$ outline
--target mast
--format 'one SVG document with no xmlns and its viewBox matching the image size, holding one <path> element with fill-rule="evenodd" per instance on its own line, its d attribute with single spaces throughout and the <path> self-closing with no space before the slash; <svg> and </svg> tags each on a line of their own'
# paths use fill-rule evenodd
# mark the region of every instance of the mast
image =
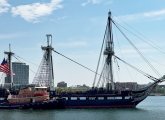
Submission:
<svg viewBox="0 0 165 120">
<path fill-rule="evenodd" d="M 13 73 L 12 68 L 12 64 L 11 60 L 12 62 L 12 57 L 14 54 L 15 53 L 11 52 L 11 47 L 9 43 L 9 51 L 8 52 L 6 51 L 3 53 L 6 54 L 8 56 L 8 60 L 10 73 L 9 76 L 10 82 L 10 86 L 12 89 L 13 85 Z"/>
<path fill-rule="evenodd" d="M 55 90 L 54 89 L 54 78 L 53 74 L 54 76 L 53 71 L 53 67 L 52 54 L 52 50 L 54 50 L 54 48 L 52 46 L 52 35 L 50 34 L 48 34 L 46 35 L 47 39 L 47 46 L 43 46 L 41 47 L 43 51 L 44 49 L 46 56 L 45 54 L 46 60 L 46 62 L 48 66 L 48 72 L 49 70 L 48 74 L 48 78 L 49 84 L 48 82 L 51 91 Z"/>
<path fill-rule="evenodd" d="M 115 89 L 113 77 L 113 68 L 112 61 L 112 57 L 114 54 L 114 46 L 113 39 L 112 28 L 111 13 L 110 11 L 108 14 L 108 21 L 107 25 L 105 43 L 106 44 L 105 47 L 104 54 L 106 58 L 105 64 L 106 64 L 105 70 L 106 74 L 105 72 L 106 76 L 106 79 L 107 83 L 106 81 L 107 90 L 113 90 Z"/>
</svg>

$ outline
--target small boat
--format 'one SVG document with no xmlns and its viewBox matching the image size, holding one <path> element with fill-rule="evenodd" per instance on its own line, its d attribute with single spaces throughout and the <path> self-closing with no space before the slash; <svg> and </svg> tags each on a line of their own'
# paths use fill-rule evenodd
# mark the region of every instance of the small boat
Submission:
<svg viewBox="0 0 165 120">
<path fill-rule="evenodd" d="M 9 92 L 9 94 L 6 99 L 6 100 L 1 101 L 0 104 L 0 109 L 52 109 L 57 108 L 55 109 L 59 108 L 57 104 L 57 103 L 59 104 L 57 100 L 53 99 L 50 99 L 49 94 L 47 87 L 28 87 L 20 89 L 18 94 L 10 94 Z"/>
<path fill-rule="evenodd" d="M 60 100 L 51 99 L 49 92 L 50 91 L 46 86 L 42 86 L 28 85 L 25 87 L 18 90 L 16 90 L 14 89 L 13 78 L 14 73 L 12 72 L 11 59 L 11 58 L 14 53 L 9 49 L 9 52 L 6 52 L 4 53 L 8 55 L 7 61 L 4 57 L 4 59 L 1 64 L 0 68 L 0 72 L 3 72 L 9 76 L 10 78 L 11 83 L 10 84 L 10 88 L 0 88 L 0 109 L 50 109 L 59 108 L 58 105 L 59 103 L 60 105 Z M 9 47 L 10 49 L 10 46 Z"/>
<path fill-rule="evenodd" d="M 49 100 L 49 93 L 47 91 L 47 87 L 33 87 L 35 88 L 31 87 L 27 87 L 27 88 L 20 89 L 18 95 L 14 95 L 10 94 L 8 95 L 7 99 L 10 104 L 23 104 L 30 103 L 39 102 L 43 102 Z"/>
<path fill-rule="evenodd" d="M 50 99 L 49 94 L 47 87 L 28 87 L 20 89 L 18 94 L 12 94 L 8 93 L 8 96 L 0 102 L 0 109 L 51 109 L 58 108 L 57 104 L 57 100 Z"/>
</svg>

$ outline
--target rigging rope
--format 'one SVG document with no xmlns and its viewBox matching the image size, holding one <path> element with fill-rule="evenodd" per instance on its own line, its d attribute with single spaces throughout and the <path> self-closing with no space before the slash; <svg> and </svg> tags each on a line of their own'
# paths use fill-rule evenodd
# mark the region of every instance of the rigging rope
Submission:
<svg viewBox="0 0 165 120">
<path fill-rule="evenodd" d="M 26 62 L 30 63 L 38 67 L 39 66 L 34 63 L 26 60 L 19 56 L 14 54 L 16 58 L 17 57 L 21 59 Z M 18 60 L 18 59 L 17 58 L 17 60 Z"/>
<path fill-rule="evenodd" d="M 103 49 L 105 40 L 107 27 L 106 28 L 103 40 L 100 53 L 98 62 L 96 70 L 96 73 L 99 73 L 98 72 L 100 62 Z M 94 80 L 93 83 L 93 88 L 95 86 L 96 78 L 97 78 L 97 74 L 95 74 Z"/>
<path fill-rule="evenodd" d="M 137 48 L 131 41 L 123 32 L 116 24 L 113 20 L 112 21 L 116 27 L 121 33 L 128 41 L 139 54 L 143 59 L 150 67 L 160 78 L 160 74 L 159 73 L 149 62 Z"/>
<path fill-rule="evenodd" d="M 123 55 L 123 52 L 121 48 L 121 47 L 117 34 L 115 30 L 114 29 L 115 35 L 115 36 L 117 39 L 116 40 L 119 47 L 119 51 L 123 59 L 126 57 Z M 125 67 L 129 76 L 130 79 L 134 81 L 134 78 L 133 78 L 131 73 L 130 70 L 129 70 L 127 65 L 125 65 Z M 119 76 L 118 77 L 119 79 Z"/>
<path fill-rule="evenodd" d="M 100 76 L 100 78 L 103 77 L 104 79 L 102 84 L 105 84 L 104 83 L 105 79 L 108 79 L 103 75 L 103 71 L 102 70 L 101 74 L 97 73 L 93 70 L 81 64 L 66 56 L 60 53 L 55 50 L 53 50 L 54 52 L 67 59 L 71 61 L 84 68 Z M 98 85 L 100 81 L 98 81 L 97 86 L 100 86 Z M 105 68 L 105 65 L 104 66 Z M 103 86 L 104 85 L 102 85 L 102 86 Z"/>
<path fill-rule="evenodd" d="M 130 64 L 118 57 L 114 55 L 114 57 L 126 64 L 137 71 L 145 76 L 150 79 L 154 81 L 157 81 L 158 79 L 146 73 L 141 70 Z"/>
<path fill-rule="evenodd" d="M 81 64 L 66 56 L 60 53 L 55 50 L 53 50 L 54 52 L 67 59 L 71 61 L 84 68 L 100 76 L 100 78 L 103 77 L 104 79 L 102 84 L 104 84 L 104 82 L 106 78 L 102 73 L 101 71 L 101 74 L 96 73 L 95 71 Z M 138 69 L 132 65 L 128 63 L 120 58 L 114 55 L 114 57 L 121 61 L 127 65 L 134 69 L 148 78 L 154 81 L 157 81 L 160 80 L 146 73 L 139 69 Z M 99 80 L 97 84 L 97 88 L 99 86 L 100 80 Z"/>
<path fill-rule="evenodd" d="M 130 28 L 134 29 L 139 35 L 136 34 L 134 33 L 133 32 L 127 29 L 125 27 L 116 22 L 115 22 L 118 26 L 122 27 L 124 29 L 132 34 L 132 35 L 136 36 L 138 38 L 141 40 L 146 43 L 158 51 L 161 52 L 162 54 L 165 54 L 165 52 L 161 50 L 161 48 L 158 45 L 155 45 L 155 42 L 153 46 L 153 44 L 152 41 L 150 40 L 150 42 L 148 42 L 148 39 L 147 40 L 145 40 L 146 37 L 143 34 L 139 32 L 124 22 L 127 26 L 129 26 Z M 140 37 L 139 35 L 141 35 Z M 143 36 L 141 37 L 141 36 Z M 143 37 L 143 38 L 142 38 Z"/>
<path fill-rule="evenodd" d="M 103 76 L 103 70 L 104 70 L 104 66 L 103 69 L 102 68 L 101 74 L 97 83 L 96 87 L 98 88 L 101 80 L 101 76 Z M 105 65 L 104 65 L 105 66 Z"/>
<path fill-rule="evenodd" d="M 61 56 L 62 56 L 67 59 L 71 61 L 84 68 L 96 74 L 101 75 L 99 74 L 93 70 L 81 64 L 70 58 L 60 53 L 55 50 L 53 50 L 53 51 Z"/>
<path fill-rule="evenodd" d="M 100 78 L 103 77 L 103 79 L 102 83 L 103 85 L 106 79 L 107 81 L 106 77 L 108 77 L 104 75 L 102 70 L 101 74 L 98 74 L 98 70 L 101 57 L 101 55 L 103 48 L 105 40 L 104 41 L 105 37 L 105 33 L 106 34 L 105 32 L 103 41 L 100 54 L 99 59 L 97 66 L 96 71 L 93 70 L 83 65 L 68 57 L 60 53 L 55 50 L 53 50 L 54 52 L 67 59 L 86 69 L 94 73 L 95 73 L 95 79 L 94 77 L 93 88 L 95 85 L 97 75 L 101 76 L 100 77 L 98 82 L 97 85 L 97 87 L 100 82 Z M 149 62 L 137 48 L 132 42 L 123 32 L 116 24 L 112 19 L 111 19 L 113 23 L 121 33 L 128 41 L 138 53 L 149 66 L 159 77 L 160 75 L 158 72 Z M 126 64 L 137 71 L 145 76 L 150 79 L 154 81 L 158 81 L 159 79 L 156 78 L 151 76 L 148 74 L 139 69 L 138 69 L 135 67 L 126 62 L 118 57 L 114 55 L 113 55 L 114 57 Z M 107 31 L 107 26 L 106 29 Z M 104 67 L 106 67 L 105 65 Z"/>
<path fill-rule="evenodd" d="M 17 57 L 14 55 L 12 56 L 20 62 L 23 62 L 21 61 L 17 58 L 18 56 Z M 31 69 L 29 68 L 30 71 L 35 74 L 35 72 Z"/>
</svg>

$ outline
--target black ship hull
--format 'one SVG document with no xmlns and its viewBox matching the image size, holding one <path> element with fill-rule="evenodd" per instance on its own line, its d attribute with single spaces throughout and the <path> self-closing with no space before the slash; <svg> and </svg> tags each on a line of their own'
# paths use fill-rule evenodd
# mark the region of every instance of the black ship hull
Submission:
<svg viewBox="0 0 165 120">
<path fill-rule="evenodd" d="M 135 108 L 138 103 L 139 103 L 147 97 L 143 97 L 145 96 L 138 97 L 138 99 L 133 97 L 133 96 L 115 95 L 103 94 L 105 95 L 98 94 L 100 95 L 87 94 L 89 95 L 80 94 L 76 94 L 74 95 L 64 96 L 64 95 L 57 99 L 58 100 L 60 100 L 61 105 L 58 105 L 62 108 L 78 108 L 82 109 L 87 108 Z"/>
<path fill-rule="evenodd" d="M 134 108 L 150 94 L 152 90 L 160 81 L 155 81 L 155 82 L 148 86 L 144 88 L 134 91 L 122 91 L 119 93 L 115 93 L 111 91 L 111 92 L 102 91 L 102 93 L 98 93 L 98 91 L 89 91 L 85 93 L 67 94 L 63 94 L 57 95 L 56 94 L 55 99 L 56 97 L 60 104 L 59 106 L 62 108 L 83 108 L 81 109 L 88 108 Z"/>
<path fill-rule="evenodd" d="M 59 98 L 55 100 L 51 100 L 42 102 L 26 103 L 22 104 L 10 104 L 6 102 L 0 103 L 0 109 L 57 109 L 74 108 L 82 109 L 87 108 L 132 108 L 136 107 L 136 105 L 141 101 L 138 101 L 134 102 L 133 99 L 118 99 L 119 97 L 117 99 L 97 100 L 67 100 L 64 98 Z"/>
<path fill-rule="evenodd" d="M 65 108 L 132 108 L 137 107 L 135 106 L 139 103 L 137 102 L 133 102 L 133 100 L 88 100 L 82 101 L 84 100 L 80 101 L 82 100 L 68 100 L 70 101 L 65 101 Z"/>
</svg>

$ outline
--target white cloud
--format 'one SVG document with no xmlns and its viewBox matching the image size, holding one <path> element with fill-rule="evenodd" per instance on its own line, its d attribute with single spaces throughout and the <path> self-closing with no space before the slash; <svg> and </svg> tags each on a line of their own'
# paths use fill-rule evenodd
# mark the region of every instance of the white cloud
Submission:
<svg viewBox="0 0 165 120">
<path fill-rule="evenodd" d="M 8 11 L 10 7 L 10 3 L 9 5 L 8 0 L 0 0 L 0 14 L 3 13 L 8 12 Z"/>
<path fill-rule="evenodd" d="M 53 11 L 62 7 L 62 5 L 60 3 L 63 1 L 61 0 L 51 0 L 51 2 L 49 3 L 34 3 L 25 5 L 15 6 L 17 7 L 12 7 L 12 10 L 11 11 L 14 16 L 20 16 L 24 19 L 29 22 L 33 22 L 34 23 L 39 21 L 39 17 L 40 18 L 44 16 L 52 14 Z"/>
<path fill-rule="evenodd" d="M 121 19 L 127 21 L 137 20 L 140 19 L 151 18 L 155 20 L 160 20 L 165 18 L 165 9 L 161 9 L 161 10 L 152 11 L 140 13 L 133 14 L 121 16 L 116 17 L 119 19 Z"/>
<path fill-rule="evenodd" d="M 102 2 L 104 0 L 88 0 L 80 5 L 85 6 L 89 4 L 98 4 Z"/>
<path fill-rule="evenodd" d="M 165 16 L 165 9 L 161 9 L 163 10 L 149 12 L 144 13 L 144 16 L 147 17 L 156 17 Z"/>
<path fill-rule="evenodd" d="M 83 7 L 89 4 L 93 4 L 94 5 L 99 4 L 104 2 L 104 5 L 109 5 L 113 3 L 113 0 L 107 0 L 109 1 L 105 0 L 87 0 L 81 4 L 82 7 L 83 5 Z"/>
</svg>

